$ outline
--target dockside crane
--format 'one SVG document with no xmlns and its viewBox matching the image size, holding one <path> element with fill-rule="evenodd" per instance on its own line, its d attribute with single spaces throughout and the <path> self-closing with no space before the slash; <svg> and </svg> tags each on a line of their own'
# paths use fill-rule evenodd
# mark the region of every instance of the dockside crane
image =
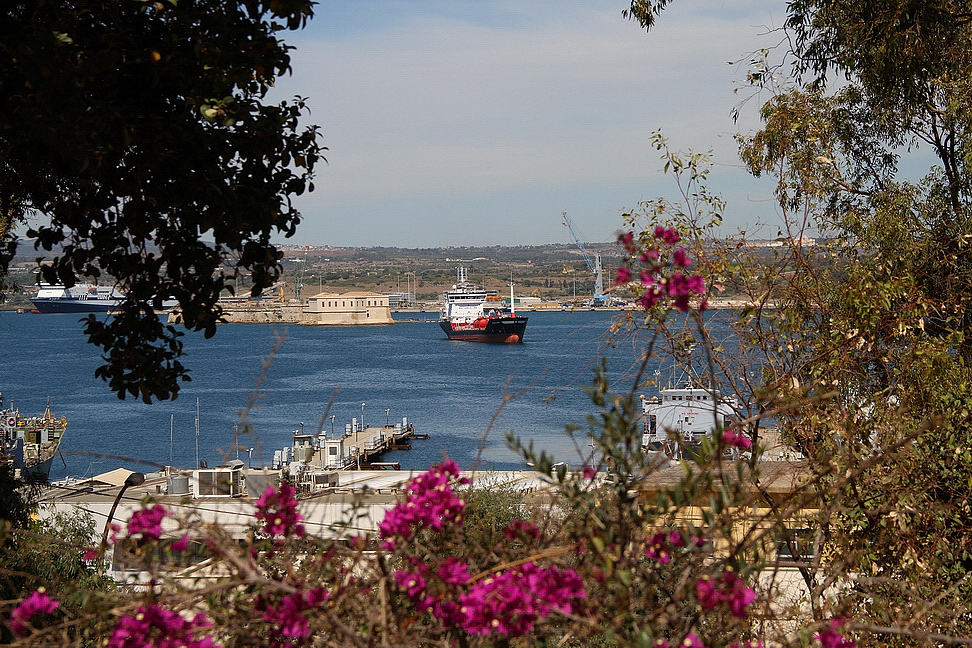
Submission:
<svg viewBox="0 0 972 648">
<path fill-rule="evenodd" d="M 576 244 L 580 250 L 589 269 L 595 276 L 595 280 L 593 300 L 598 304 L 604 301 L 605 297 L 603 289 L 603 280 L 600 254 L 595 253 L 593 260 L 575 230 L 571 221 L 568 216 L 566 211 L 562 211 L 563 219 L 563 223 L 569 230 Z"/>
</svg>

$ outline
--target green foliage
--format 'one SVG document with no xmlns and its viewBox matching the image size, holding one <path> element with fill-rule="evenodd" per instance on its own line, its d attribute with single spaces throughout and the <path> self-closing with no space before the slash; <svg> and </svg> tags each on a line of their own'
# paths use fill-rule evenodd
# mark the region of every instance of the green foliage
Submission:
<svg viewBox="0 0 972 648">
<path fill-rule="evenodd" d="M 271 106 L 263 98 L 277 76 L 290 71 L 289 47 L 278 37 L 281 30 L 299 28 L 311 15 L 312 1 L 214 0 L 143 2 L 135 1 L 87 0 L 72 3 L 31 1 L 6 4 L 0 12 L 0 37 L 6 45 L 0 53 L 0 211 L 6 223 L 39 211 L 51 220 L 27 232 L 37 248 L 56 252 L 52 263 L 41 267 L 45 281 L 69 285 L 110 275 L 127 295 L 121 315 L 106 322 L 86 321 L 88 339 L 106 351 L 106 365 L 97 372 L 122 399 L 128 394 L 147 401 L 174 397 L 188 372 L 177 360 L 183 347 L 175 330 L 154 324 L 151 307 L 172 296 L 180 301 L 186 326 L 213 336 L 220 313 L 216 299 L 238 273 L 249 273 L 255 294 L 272 284 L 279 274 L 282 254 L 270 240 L 274 234 L 292 235 L 301 219 L 290 198 L 313 188 L 311 178 L 321 153 L 315 126 L 301 130 L 298 121 L 305 107 L 301 98 Z M 12 248 L 9 231 L 4 231 L 0 268 L 6 268 Z"/>
<path fill-rule="evenodd" d="M 28 524 L 31 514 L 34 510 L 34 485 L 17 477 L 12 462 L 0 461 L 0 523 L 4 523 L 8 528 L 24 528 Z"/>
<path fill-rule="evenodd" d="M 98 604 L 100 599 L 115 588 L 115 582 L 98 572 L 96 562 L 85 562 L 84 553 L 91 545 L 95 527 L 94 519 L 84 511 L 70 514 L 57 513 L 41 519 L 33 519 L 23 528 L 16 532 L 0 557 L 0 598 L 6 600 L 24 598 L 39 587 L 56 592 L 62 607 L 60 613 L 83 615 Z M 98 624 L 83 623 L 80 629 L 70 622 L 65 629 L 64 639 L 82 637 L 95 630 Z M 5 626 L 2 630 L 5 643 L 11 638 Z"/>
</svg>

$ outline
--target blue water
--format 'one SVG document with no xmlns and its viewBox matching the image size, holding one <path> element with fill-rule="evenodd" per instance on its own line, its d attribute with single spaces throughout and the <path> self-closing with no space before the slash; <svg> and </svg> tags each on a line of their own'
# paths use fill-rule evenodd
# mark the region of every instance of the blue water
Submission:
<svg viewBox="0 0 972 648">
<path fill-rule="evenodd" d="M 262 325 L 222 325 L 212 340 L 192 333 L 185 337 L 192 382 L 185 383 L 177 400 L 149 405 L 116 398 L 93 372 L 102 363 L 96 348 L 86 344 L 76 315 L 40 315 L 0 312 L 0 341 L 4 349 L 0 363 L 0 391 L 26 414 L 40 414 L 49 397 L 53 414 L 69 418 L 67 433 L 50 477 L 88 476 L 123 466 L 148 472 L 154 462 L 186 468 L 196 465 L 195 402 L 201 403 L 198 457 L 213 466 L 222 461 L 225 452 L 235 459 L 234 429 L 279 334 L 285 338 L 267 370 L 256 406 L 247 415 L 255 435 L 239 437 L 240 459 L 248 460 L 246 447 L 254 447 L 252 465 L 271 462 L 274 450 L 289 445 L 294 429 L 314 433 L 321 426 L 339 431 L 363 410 L 367 425 L 384 425 L 406 418 L 431 439 L 413 441 L 412 450 L 389 453 L 384 460 L 401 462 L 403 468 L 423 469 L 447 456 L 469 469 L 479 456 L 482 468 L 522 469 L 522 461 L 506 447 L 504 436 L 509 430 L 572 463 L 578 462 L 577 449 L 563 433 L 566 424 L 579 424 L 582 450 L 586 416 L 594 410 L 581 386 L 590 384 L 594 359 L 606 352 L 620 389 L 642 344 L 630 341 L 605 346 L 613 312 L 531 313 L 523 345 L 489 345 L 447 341 L 431 314 L 408 315 L 428 320 L 370 327 L 274 327 Z M 116 455 L 129 459 L 97 457 L 77 453 Z M 517 395 L 504 405 L 504 393 Z"/>
</svg>

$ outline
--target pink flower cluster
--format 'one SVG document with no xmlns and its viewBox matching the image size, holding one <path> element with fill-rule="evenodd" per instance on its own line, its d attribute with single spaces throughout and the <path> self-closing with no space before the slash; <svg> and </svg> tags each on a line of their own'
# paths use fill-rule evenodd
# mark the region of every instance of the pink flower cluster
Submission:
<svg viewBox="0 0 972 648">
<path fill-rule="evenodd" d="M 696 593 L 698 601 L 703 610 L 710 610 L 722 604 L 727 606 L 731 615 L 737 618 L 746 618 L 746 609 L 756 598 L 755 592 L 745 584 L 744 580 L 735 572 L 727 569 L 719 576 L 715 578 L 708 577 L 699 579 L 696 584 Z"/>
<path fill-rule="evenodd" d="M 12 612 L 10 618 L 10 628 L 17 637 L 24 637 L 28 632 L 32 619 L 37 615 L 42 614 L 47 615 L 52 613 L 60 606 L 59 602 L 49 597 L 42 588 L 32 593 L 29 597 L 20 602 Z"/>
<path fill-rule="evenodd" d="M 705 293 L 705 279 L 700 275 L 690 274 L 685 271 L 693 262 L 683 247 L 674 248 L 681 239 L 675 229 L 657 225 L 654 230 L 654 240 L 646 245 L 644 249 L 639 250 L 632 231 L 619 235 L 619 241 L 625 248 L 631 258 L 636 258 L 641 267 L 637 274 L 637 279 L 644 291 L 640 299 L 641 305 L 647 310 L 669 299 L 674 307 L 682 311 L 688 311 L 691 297 Z M 626 284 L 634 280 L 634 268 L 627 262 L 617 270 L 615 285 Z M 662 253 L 671 249 L 670 263 L 663 262 Z M 705 309 L 704 300 L 699 309 Z"/>
<path fill-rule="evenodd" d="M 467 484 L 469 479 L 458 479 L 459 467 L 455 461 L 448 460 L 418 476 L 407 486 L 405 498 L 392 509 L 387 512 L 383 521 L 379 525 L 380 536 L 386 540 L 386 548 L 394 547 L 394 538 L 408 539 L 416 528 L 427 527 L 437 531 L 442 529 L 446 522 L 459 522 L 465 505 L 453 490 L 452 483 Z"/>
<path fill-rule="evenodd" d="M 816 639 L 820 642 L 822 648 L 855 648 L 855 643 L 850 639 L 844 636 L 838 631 L 845 624 L 845 619 L 841 618 L 830 620 L 829 627 L 816 635 Z"/>
<path fill-rule="evenodd" d="M 298 591 L 285 596 L 276 604 L 271 604 L 264 597 L 259 597 L 254 608 L 263 614 L 263 620 L 277 625 L 282 636 L 286 638 L 285 645 L 306 643 L 311 634 L 309 620 L 305 612 L 314 609 L 330 598 L 329 593 L 322 587 L 315 587 L 306 592 Z"/>
<path fill-rule="evenodd" d="M 506 538 L 510 540 L 516 540 L 529 541 L 536 540 L 539 536 L 539 530 L 535 524 L 517 519 L 503 529 L 503 533 Z"/>
<path fill-rule="evenodd" d="M 262 530 L 269 535 L 288 537 L 292 535 L 303 538 L 306 534 L 306 530 L 300 522 L 304 518 L 297 510 L 298 502 L 295 497 L 296 491 L 293 487 L 286 483 L 281 483 L 278 489 L 270 485 L 256 503 L 257 511 L 254 517 L 263 522 Z"/>
<path fill-rule="evenodd" d="M 645 551 L 645 555 L 649 558 L 655 560 L 660 564 L 667 565 L 670 561 L 672 557 L 674 549 L 686 547 L 686 543 L 680 532 L 674 530 L 670 532 L 658 532 L 654 534 L 647 544 Z"/>
<path fill-rule="evenodd" d="M 459 627 L 470 633 L 482 635 L 497 634 L 516 637 L 526 635 L 538 620 L 545 618 L 552 610 L 570 614 L 576 601 L 587 599 L 582 580 L 572 569 L 563 570 L 555 566 L 540 567 L 530 562 L 474 582 L 456 598 L 454 594 L 456 586 L 464 585 L 468 580 L 468 567 L 454 560 L 442 565 L 438 571 L 439 576 L 449 587 L 449 595 L 436 597 L 428 594 L 426 578 L 419 572 L 396 572 L 396 581 L 420 611 L 429 611 L 445 625 Z"/>
<path fill-rule="evenodd" d="M 158 540 L 162 532 L 161 523 L 168 513 L 167 509 L 161 505 L 155 505 L 149 508 L 144 508 L 132 513 L 127 526 L 128 535 L 133 536 L 140 535 L 143 540 Z"/>
<path fill-rule="evenodd" d="M 723 433 L 722 438 L 723 444 L 742 450 L 747 450 L 752 447 L 752 441 L 740 431 L 729 429 Z"/>
<path fill-rule="evenodd" d="M 201 612 L 190 620 L 173 611 L 161 607 L 153 603 L 147 606 L 140 606 L 134 616 L 122 616 L 107 643 L 105 648 L 213 648 L 215 644 L 210 637 L 197 638 L 198 630 L 213 625 Z"/>
</svg>

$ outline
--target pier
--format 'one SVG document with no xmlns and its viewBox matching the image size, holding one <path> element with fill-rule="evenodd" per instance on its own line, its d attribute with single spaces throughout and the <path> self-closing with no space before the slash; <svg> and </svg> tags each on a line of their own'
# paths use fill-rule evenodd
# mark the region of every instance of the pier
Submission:
<svg viewBox="0 0 972 648">
<path fill-rule="evenodd" d="M 356 419 L 346 426 L 343 434 L 328 436 L 326 432 L 322 434 L 305 434 L 295 431 L 292 446 L 275 452 L 273 465 L 275 469 L 288 469 L 293 477 L 298 478 L 304 473 L 326 470 L 399 470 L 401 465 L 397 462 L 381 462 L 382 455 L 392 450 L 411 450 L 411 441 L 430 438 L 428 434 L 417 434 L 413 426 L 405 417 L 394 425 L 359 427 Z"/>
</svg>

